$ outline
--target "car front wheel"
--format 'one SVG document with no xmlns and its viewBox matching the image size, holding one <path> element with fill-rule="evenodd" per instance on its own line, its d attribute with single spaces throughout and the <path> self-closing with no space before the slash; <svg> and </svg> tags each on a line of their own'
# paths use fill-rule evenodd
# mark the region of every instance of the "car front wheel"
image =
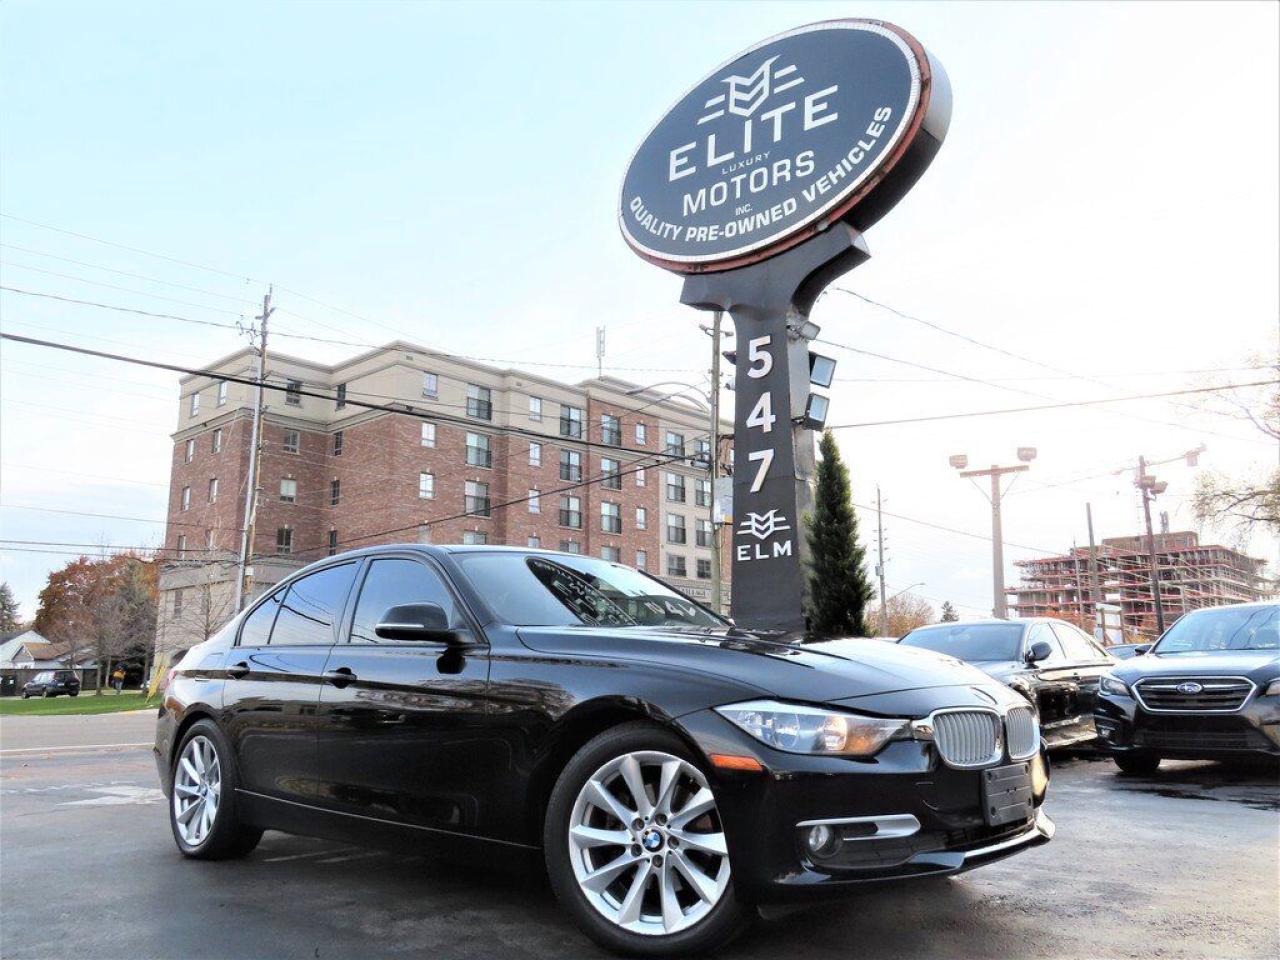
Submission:
<svg viewBox="0 0 1280 960">
<path fill-rule="evenodd" d="M 169 808 L 172 831 L 180 851 L 189 858 L 215 860 L 246 856 L 257 846 L 264 831 L 241 822 L 236 807 L 235 789 L 237 780 L 233 757 L 220 731 L 211 720 L 199 720 L 187 731 L 177 752 Z"/>
<path fill-rule="evenodd" d="M 746 926 L 751 912 L 735 898 L 729 851 L 714 792 L 702 770 L 678 736 L 648 724 L 636 722 L 607 731 L 586 744 L 566 766 L 551 796 L 544 834 L 544 849 L 551 882 L 559 900 L 586 934 L 608 949 L 632 955 L 659 956 L 706 952 L 722 946 Z"/>
<path fill-rule="evenodd" d="M 1161 757 L 1157 755 L 1143 752 L 1144 753 L 1132 753 L 1116 754 L 1113 758 L 1121 773 L 1131 775 L 1151 775 L 1156 772 L 1161 762 Z"/>
</svg>

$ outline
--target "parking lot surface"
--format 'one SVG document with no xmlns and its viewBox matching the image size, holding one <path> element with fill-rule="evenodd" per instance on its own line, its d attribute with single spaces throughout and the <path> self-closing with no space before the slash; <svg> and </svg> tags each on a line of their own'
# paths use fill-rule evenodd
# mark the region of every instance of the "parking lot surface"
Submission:
<svg viewBox="0 0 1280 960">
<path fill-rule="evenodd" d="M 155 717 L 149 713 L 97 717 L 5 718 L 0 725 L 0 955 L 6 958 L 342 958 L 346 957 L 565 958 L 605 956 L 570 925 L 537 874 L 344 846 L 270 832 L 248 860 L 217 863 L 185 862 L 174 848 L 148 747 Z M 1154 778 L 1119 778 L 1109 762 L 1075 756 L 1056 766 L 1048 807 L 1059 828 L 1054 843 L 959 877 L 874 887 L 848 900 L 764 922 L 720 955 L 729 958 L 1280 957 L 1280 789 L 1274 768 L 1238 769 L 1207 763 L 1167 763 Z"/>
</svg>

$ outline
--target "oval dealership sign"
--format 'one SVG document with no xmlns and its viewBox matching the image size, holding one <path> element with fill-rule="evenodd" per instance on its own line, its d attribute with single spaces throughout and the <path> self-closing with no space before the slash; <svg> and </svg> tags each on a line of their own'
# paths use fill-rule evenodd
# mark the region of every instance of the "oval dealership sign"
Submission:
<svg viewBox="0 0 1280 960">
<path fill-rule="evenodd" d="M 716 69 L 684 96 L 650 132 L 632 158 L 622 186 L 619 216 L 625 239 L 639 255 L 669 269 L 684 272 L 730 269 L 776 254 L 845 217 L 862 229 L 889 209 L 922 173 L 944 137 L 951 108 L 945 73 L 915 39 L 901 29 L 879 21 L 838 20 L 798 28 L 760 43 Z"/>
</svg>

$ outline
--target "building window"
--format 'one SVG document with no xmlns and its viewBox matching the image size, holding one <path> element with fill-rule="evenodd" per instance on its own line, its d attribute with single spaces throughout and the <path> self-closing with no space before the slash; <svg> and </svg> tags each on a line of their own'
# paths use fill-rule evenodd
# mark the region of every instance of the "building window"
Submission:
<svg viewBox="0 0 1280 960">
<path fill-rule="evenodd" d="M 540 513 L 540 491 L 536 489 L 530 489 L 528 492 L 528 512 L 532 514 Z"/>
<path fill-rule="evenodd" d="M 293 545 L 293 531 L 287 527 L 282 527 L 277 529 L 276 552 L 279 555 L 287 555 L 292 553 Z"/>
<path fill-rule="evenodd" d="M 538 397 L 529 396 L 528 416 L 531 421 L 540 422 L 542 419 L 542 399 Z"/>
<path fill-rule="evenodd" d="M 527 539 L 527 546 L 531 548 L 540 548 L 541 544 L 540 537 L 537 535 L 529 535 Z"/>
<path fill-rule="evenodd" d="M 567 539 L 569 540 L 561 540 L 559 546 L 560 551 L 566 553 L 577 554 L 581 554 L 581 546 L 578 540 Z"/>
<path fill-rule="evenodd" d="M 647 550 L 636 550 L 635 563 L 636 568 L 642 570 L 647 567 Z"/>
<path fill-rule="evenodd" d="M 280 501 L 291 503 L 296 502 L 297 496 L 297 483 L 296 479 L 285 478 L 280 481 Z"/>
<path fill-rule="evenodd" d="M 583 423 L 585 415 L 583 409 L 566 405 L 561 405 L 559 432 L 561 436 L 580 439 L 583 435 Z"/>
<path fill-rule="evenodd" d="M 710 479 L 700 479 L 696 480 L 695 497 L 696 506 L 709 507 L 712 501 L 712 484 Z"/>
<path fill-rule="evenodd" d="M 467 513 L 484 517 L 490 516 L 489 484 L 475 481 L 466 481 L 464 492 L 464 508 Z"/>
<path fill-rule="evenodd" d="M 347 397 L 347 383 L 342 383 L 337 385 L 335 393 L 335 409 L 338 410 L 345 408 Z"/>
<path fill-rule="evenodd" d="M 341 456 L 343 452 L 344 442 L 344 436 L 343 431 L 339 430 L 334 433 L 333 438 L 333 456 Z"/>
<path fill-rule="evenodd" d="M 200 396 L 199 392 L 193 392 L 190 396 L 189 416 L 194 417 L 198 415 L 200 410 Z"/>
<path fill-rule="evenodd" d="M 181 559 L 185 556 L 187 539 L 185 535 L 179 535 L 177 539 L 177 554 L 179 559 Z"/>
<path fill-rule="evenodd" d="M 181 497 L 181 510 L 186 511 L 190 509 L 191 492 L 189 486 L 182 488 Z"/>
<path fill-rule="evenodd" d="M 488 533 L 481 531 L 465 531 L 463 534 L 463 544 L 470 545 L 484 545 L 488 543 Z"/>
<path fill-rule="evenodd" d="M 338 543 L 338 535 L 336 529 L 329 529 L 328 534 L 327 549 L 328 555 L 332 556 L 336 554 Z"/>
<path fill-rule="evenodd" d="M 420 426 L 420 444 L 422 447 L 433 448 L 436 446 L 436 426 L 434 423 L 424 422 Z"/>
<path fill-rule="evenodd" d="M 215 503 L 218 495 L 218 478 L 210 478 L 208 482 L 208 503 Z"/>
<path fill-rule="evenodd" d="M 635 472 L 636 487 L 644 487 L 646 484 L 646 472 L 645 468 L 638 468 Z"/>
<path fill-rule="evenodd" d="M 282 446 L 283 452 L 290 454 L 298 454 L 300 451 L 300 435 L 298 430 L 285 430 L 283 433 L 283 441 Z"/>
<path fill-rule="evenodd" d="M 712 525 L 710 521 L 705 519 L 698 519 L 695 536 L 697 546 L 710 548 L 712 545 Z"/>
<path fill-rule="evenodd" d="M 423 374 L 422 396 L 431 399 L 438 399 L 438 377 L 435 373 L 425 372 Z"/>
<path fill-rule="evenodd" d="M 675 502 L 684 503 L 686 499 L 685 486 L 685 479 L 683 475 L 668 472 L 666 475 L 666 499 L 670 502 Z"/>
<path fill-rule="evenodd" d="M 635 528 L 638 530 L 647 530 L 647 508 L 643 507 L 635 507 Z"/>
<path fill-rule="evenodd" d="M 681 556 L 667 555 L 667 575 L 669 576 L 682 578 L 687 576 L 687 568 L 685 558 Z"/>
<path fill-rule="evenodd" d="M 491 389 L 473 384 L 468 384 L 466 392 L 466 414 L 471 417 L 486 420 L 492 420 Z"/>
<path fill-rule="evenodd" d="M 608 533 L 620 534 L 622 530 L 621 513 L 621 505 L 617 503 L 601 502 L 601 530 Z"/>
<path fill-rule="evenodd" d="M 577 451 L 561 449 L 560 454 L 560 479 L 570 481 L 578 481 L 582 480 L 581 453 Z"/>
<path fill-rule="evenodd" d="M 216 396 L 216 406 L 221 407 L 226 405 L 228 397 L 228 382 L 224 380 L 218 382 Z"/>
<path fill-rule="evenodd" d="M 602 546 L 600 553 L 601 559 L 605 561 L 617 563 L 621 561 L 621 552 L 619 547 L 613 546 Z"/>
<path fill-rule="evenodd" d="M 711 579 L 711 561 L 707 559 L 696 559 L 696 576 L 700 579 Z"/>
<path fill-rule="evenodd" d="M 643 445 L 647 443 L 647 427 L 645 423 L 641 422 L 637 422 L 635 425 L 635 443 L 639 445 Z"/>
<path fill-rule="evenodd" d="M 339 504 L 341 495 L 340 479 L 335 478 L 331 480 L 330 489 L 330 505 L 335 506 Z"/>
<path fill-rule="evenodd" d="M 466 464 L 473 466 L 488 468 L 492 467 L 491 439 L 489 435 L 484 434 L 466 433 Z"/>
<path fill-rule="evenodd" d="M 602 488 L 617 490 L 622 489 L 621 466 L 619 460 L 608 458 L 601 458 L 601 470 L 603 477 L 601 484 Z"/>
<path fill-rule="evenodd" d="M 529 451 L 528 462 L 530 466 L 540 466 L 542 457 L 542 444 L 538 442 L 530 442 L 529 447 Z"/>
<path fill-rule="evenodd" d="M 195 439 L 191 438 L 186 441 L 185 446 L 184 462 L 189 463 L 193 461 L 195 453 Z"/>
<path fill-rule="evenodd" d="M 683 434 L 671 431 L 666 431 L 666 453 L 676 455 L 683 455 L 684 451 L 685 438 Z"/>
<path fill-rule="evenodd" d="M 617 416 L 606 414 L 602 414 L 601 419 L 601 439 L 602 443 L 616 446 L 621 445 L 621 424 L 620 420 Z"/>
<path fill-rule="evenodd" d="M 302 382 L 295 379 L 290 379 L 286 381 L 286 404 L 290 405 L 301 406 L 301 394 Z"/>
<path fill-rule="evenodd" d="M 582 529 L 581 501 L 579 497 L 568 495 L 563 495 L 560 500 L 559 525 L 577 529 Z"/>
<path fill-rule="evenodd" d="M 213 431 L 212 438 L 212 452 L 216 454 L 221 451 L 223 444 L 223 430 L 219 428 Z"/>
<path fill-rule="evenodd" d="M 434 498 L 435 494 L 434 475 L 432 473 L 422 472 L 419 476 L 419 491 L 418 495 L 420 499 L 430 499 Z"/>
<path fill-rule="evenodd" d="M 687 541 L 686 524 L 685 519 L 682 515 L 674 514 L 667 514 L 667 542 L 675 544 L 685 544 Z"/>
<path fill-rule="evenodd" d="M 704 438 L 696 441 L 696 459 L 703 467 L 709 467 L 711 459 L 711 450 L 710 441 Z"/>
</svg>

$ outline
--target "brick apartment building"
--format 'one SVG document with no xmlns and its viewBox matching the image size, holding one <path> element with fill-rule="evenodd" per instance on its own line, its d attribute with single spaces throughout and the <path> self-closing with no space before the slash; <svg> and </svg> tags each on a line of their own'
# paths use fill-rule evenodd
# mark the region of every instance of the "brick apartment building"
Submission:
<svg viewBox="0 0 1280 960">
<path fill-rule="evenodd" d="M 1275 584 L 1262 576 L 1266 562 L 1218 544 L 1201 544 L 1195 531 L 1162 532 L 1155 535 L 1157 569 L 1161 587 L 1161 604 L 1167 625 L 1187 611 L 1202 607 L 1261 600 L 1273 594 Z M 1068 554 L 1018 561 L 1023 582 L 1008 590 L 1011 605 L 1019 616 L 1072 615 L 1092 620 L 1096 614 L 1090 595 L 1089 549 L 1076 547 Z M 1098 549 L 1099 585 L 1102 603 L 1119 605 L 1125 636 L 1155 636 L 1155 604 L 1151 588 L 1149 552 L 1145 535 L 1103 539 Z"/>
<path fill-rule="evenodd" d="M 395 542 L 490 543 L 576 551 L 644 568 L 703 602 L 711 600 L 710 445 L 706 413 L 678 399 L 607 376 L 572 384 L 441 354 L 401 341 L 331 366 L 269 353 L 266 381 L 288 389 L 266 391 L 253 566 L 255 595 L 306 563 L 345 549 Z M 156 650 L 179 650 L 205 638 L 232 614 L 235 566 L 240 545 L 249 463 L 254 387 L 205 376 L 183 377 L 173 455 Z M 228 376 L 253 379 L 257 354 L 245 348 L 206 367 Z M 722 537 L 724 596 L 728 598 L 729 537 Z M 404 413 L 368 409 L 357 402 L 402 408 Z M 726 469 L 732 452 L 726 439 L 718 451 Z M 560 492 L 562 488 L 608 475 L 609 479 Z M 732 433 L 731 422 L 722 421 L 721 435 Z"/>
</svg>

